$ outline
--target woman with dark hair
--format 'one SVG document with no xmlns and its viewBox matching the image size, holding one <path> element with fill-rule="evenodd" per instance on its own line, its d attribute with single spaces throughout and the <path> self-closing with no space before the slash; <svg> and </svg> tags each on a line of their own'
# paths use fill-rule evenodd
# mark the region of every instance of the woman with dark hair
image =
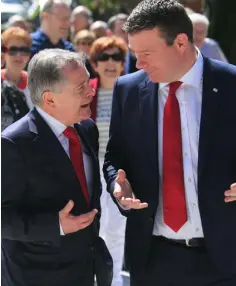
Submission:
<svg viewBox="0 0 236 286">
<path fill-rule="evenodd" d="M 96 121 L 99 132 L 99 155 L 100 165 L 102 166 L 104 159 L 105 151 L 108 139 L 109 139 L 109 129 L 111 113 L 112 97 L 112 92 L 115 81 L 120 75 L 124 73 L 124 64 L 127 50 L 127 46 L 123 39 L 116 37 L 101 37 L 94 42 L 90 51 L 90 60 L 94 70 L 97 74 L 96 78 L 90 80 L 90 85 L 95 89 L 96 93 L 91 104 L 92 115 L 91 117 Z M 114 273 L 112 286 L 118 286 L 122 285 L 122 278 L 120 273 L 123 265 L 124 246 L 124 242 L 126 219 L 122 216 L 106 190 L 106 184 L 102 175 L 103 194 L 102 192 L 101 203 L 103 211 L 101 219 L 101 225 L 100 234 L 105 240 L 113 259 Z"/>
</svg>

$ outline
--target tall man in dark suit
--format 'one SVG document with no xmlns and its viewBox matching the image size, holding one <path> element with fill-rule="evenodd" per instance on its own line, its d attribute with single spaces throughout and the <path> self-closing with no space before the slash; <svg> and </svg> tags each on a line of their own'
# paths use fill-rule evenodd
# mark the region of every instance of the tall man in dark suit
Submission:
<svg viewBox="0 0 236 286">
<path fill-rule="evenodd" d="M 97 218 L 100 207 L 100 183 L 99 166 L 97 157 L 98 145 L 98 133 L 96 125 L 90 118 L 90 105 L 95 91 L 89 86 L 89 76 L 81 55 L 60 49 L 43 50 L 33 57 L 29 65 L 28 82 L 32 100 L 36 108 L 21 119 L 2 132 L 2 282 L 4 286 L 75 286 L 82 285 L 90 286 L 94 285 L 94 245 L 96 236 Z"/>
<path fill-rule="evenodd" d="M 115 84 L 109 141 L 104 165 L 104 172 L 109 191 L 123 214 L 127 216 L 126 246 L 131 270 L 131 285 L 140 286 L 168 285 L 177 286 L 236 286 L 236 119 L 236 98 L 235 93 L 236 67 L 203 57 L 193 44 L 191 22 L 182 6 L 176 0 L 144 0 L 134 9 L 124 27 L 129 35 L 129 43 L 137 58 L 137 66 L 141 71 L 119 78 Z"/>
</svg>

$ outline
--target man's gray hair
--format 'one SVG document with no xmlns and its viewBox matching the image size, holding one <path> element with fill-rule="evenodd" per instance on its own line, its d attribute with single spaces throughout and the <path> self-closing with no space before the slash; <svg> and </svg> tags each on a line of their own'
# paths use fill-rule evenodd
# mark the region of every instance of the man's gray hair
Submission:
<svg viewBox="0 0 236 286">
<path fill-rule="evenodd" d="M 197 13 L 193 13 L 189 15 L 189 17 L 194 25 L 196 23 L 201 23 L 205 25 L 206 29 L 208 29 L 209 25 L 209 21 L 207 17 L 205 15 Z"/>
<path fill-rule="evenodd" d="M 42 102 L 42 96 L 45 91 L 61 92 L 60 91 L 63 84 L 66 80 L 65 75 L 63 72 L 63 68 L 70 67 L 76 69 L 81 67 L 85 67 L 85 59 L 83 54 L 72 52 L 66 50 L 58 49 L 46 49 L 41 51 L 32 58 L 29 64 L 28 69 L 28 86 L 33 104 L 40 106 Z"/>
</svg>

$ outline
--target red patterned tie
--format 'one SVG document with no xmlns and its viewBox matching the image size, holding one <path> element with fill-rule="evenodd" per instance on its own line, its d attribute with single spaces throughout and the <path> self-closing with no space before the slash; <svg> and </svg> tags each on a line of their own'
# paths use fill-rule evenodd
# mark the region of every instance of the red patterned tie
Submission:
<svg viewBox="0 0 236 286">
<path fill-rule="evenodd" d="M 89 207 L 90 201 L 87 185 L 84 168 L 83 159 L 82 147 L 81 146 L 80 140 L 75 129 L 72 127 L 67 127 L 63 133 L 69 140 L 69 148 L 70 158 L 71 160 L 82 190 L 84 196 L 87 202 L 87 203 Z"/>
<path fill-rule="evenodd" d="M 163 132 L 163 199 L 164 219 L 164 223 L 176 232 L 187 222 L 187 214 L 185 197 L 184 176 L 183 169 L 182 146 L 181 125 L 179 104 L 176 95 L 176 91 L 183 82 L 173 82 L 169 84 L 169 94 L 164 109 Z"/>
</svg>

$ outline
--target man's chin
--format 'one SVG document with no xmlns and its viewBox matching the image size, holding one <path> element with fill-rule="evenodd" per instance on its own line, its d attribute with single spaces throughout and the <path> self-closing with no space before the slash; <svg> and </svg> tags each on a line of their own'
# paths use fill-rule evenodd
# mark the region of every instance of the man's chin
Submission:
<svg viewBox="0 0 236 286">
<path fill-rule="evenodd" d="M 162 82 L 158 76 L 154 73 L 152 73 L 148 75 L 151 81 L 155 83 Z"/>
<path fill-rule="evenodd" d="M 85 114 L 85 111 L 82 115 L 81 113 L 79 117 L 79 123 L 81 121 L 88 120 L 91 116 L 91 111 L 89 107 L 89 112 L 88 110 Z"/>
</svg>

